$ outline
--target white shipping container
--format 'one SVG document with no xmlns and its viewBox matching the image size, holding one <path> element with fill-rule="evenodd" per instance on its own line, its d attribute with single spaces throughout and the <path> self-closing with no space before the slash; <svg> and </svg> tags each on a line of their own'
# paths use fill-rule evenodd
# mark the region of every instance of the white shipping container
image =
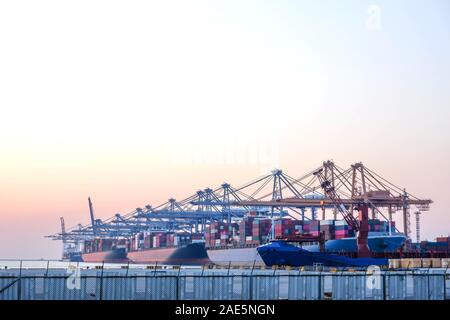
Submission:
<svg viewBox="0 0 450 320">
<path fill-rule="evenodd" d="M 425 268 L 430 268 L 432 267 L 431 258 L 423 258 L 422 261 L 422 267 Z"/>
<path fill-rule="evenodd" d="M 399 259 L 390 259 L 388 260 L 389 262 L 389 268 L 392 269 L 400 268 L 401 262 L 400 264 L 401 260 Z"/>
<path fill-rule="evenodd" d="M 431 258 L 431 266 L 434 268 L 441 268 L 442 265 L 441 260 L 442 259 L 436 258 Z"/>
</svg>

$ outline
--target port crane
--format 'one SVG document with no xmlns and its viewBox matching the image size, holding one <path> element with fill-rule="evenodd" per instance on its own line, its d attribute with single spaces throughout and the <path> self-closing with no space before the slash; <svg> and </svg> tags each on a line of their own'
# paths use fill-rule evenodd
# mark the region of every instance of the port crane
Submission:
<svg viewBox="0 0 450 320">
<path fill-rule="evenodd" d="M 365 229 L 369 209 L 372 209 L 372 215 L 376 214 L 391 222 L 396 211 L 403 210 L 403 233 L 409 237 L 409 225 L 408 220 L 410 207 L 415 206 L 419 212 L 428 210 L 432 201 L 428 199 L 420 199 L 393 184 L 361 163 L 356 163 L 344 170 L 329 159 L 319 167 L 312 170 L 299 178 L 295 178 L 278 169 L 238 187 L 233 187 L 228 183 L 224 183 L 217 188 L 205 188 L 180 201 L 171 198 L 167 202 L 155 207 L 147 205 L 143 208 L 137 208 L 126 215 L 118 214 L 105 220 L 95 218 L 91 198 L 88 199 L 89 205 L 90 224 L 78 226 L 47 237 L 57 240 L 76 242 L 97 237 L 128 237 L 144 230 L 181 230 L 203 232 L 208 224 L 214 221 L 229 221 L 241 219 L 253 210 L 258 216 L 266 218 L 280 218 L 289 216 L 295 219 L 305 219 L 316 220 L 318 211 L 322 210 L 322 219 L 325 219 L 326 212 L 331 210 L 335 219 L 338 212 L 343 216 L 344 220 L 358 232 L 358 246 L 361 255 L 366 255 Z M 354 210 L 360 214 L 357 220 L 353 215 Z M 387 215 L 381 210 L 388 211 Z M 311 211 L 311 216 L 306 215 Z"/>
<path fill-rule="evenodd" d="M 420 211 L 427 211 L 432 201 L 428 199 L 420 199 L 400 188 L 395 185 L 360 163 L 355 163 L 345 170 L 336 165 L 332 160 L 323 162 L 321 166 L 295 181 L 295 185 L 303 185 L 302 191 L 306 189 L 312 192 L 319 192 L 324 196 L 320 198 L 295 196 L 281 199 L 269 199 L 265 198 L 256 200 L 242 201 L 240 205 L 265 207 L 303 208 L 305 207 L 320 208 L 324 211 L 328 208 L 332 208 L 334 212 L 339 211 L 349 225 L 359 232 L 358 248 L 362 257 L 367 255 L 366 233 L 369 208 L 390 222 L 394 211 L 403 210 L 403 233 L 409 237 L 408 214 L 409 206 L 415 206 Z M 358 210 L 359 216 L 357 220 L 353 215 L 354 210 Z M 388 218 L 381 210 L 388 209 Z"/>
<path fill-rule="evenodd" d="M 368 203 L 364 202 L 358 203 L 355 209 L 359 211 L 359 222 L 354 216 L 343 204 L 339 196 L 336 192 L 332 182 L 328 179 L 324 168 L 321 168 L 313 173 L 317 177 L 324 192 L 333 203 L 341 214 L 347 223 L 357 234 L 357 251 L 358 257 L 370 257 L 370 251 L 368 245 L 368 234 L 369 230 L 368 221 Z M 328 169 L 328 166 L 324 167 Z"/>
<path fill-rule="evenodd" d="M 176 229 L 193 230 L 197 232 L 203 232 L 208 224 L 214 221 L 225 221 L 230 222 L 234 219 L 241 219 L 250 211 L 256 212 L 259 216 L 264 217 L 268 215 L 282 217 L 289 215 L 293 217 L 290 213 L 273 207 L 269 209 L 265 207 L 239 205 L 241 201 L 258 199 L 263 192 L 270 194 L 275 198 L 282 199 L 284 194 L 283 189 L 291 190 L 291 195 L 302 196 L 292 183 L 293 179 L 285 174 L 280 170 L 275 170 L 271 173 L 258 178 L 237 188 L 232 187 L 229 183 L 224 183 L 216 189 L 208 188 L 203 189 L 184 199 L 179 201 L 173 198 L 158 206 L 154 207 L 147 205 L 143 208 L 137 208 L 133 211 L 125 215 L 117 214 L 113 217 L 106 220 L 96 219 L 91 198 L 88 198 L 90 224 L 83 226 L 79 225 L 66 233 L 73 239 L 83 240 L 98 237 L 126 237 L 145 230 L 164 230 L 168 231 Z M 301 211 L 291 210 L 301 215 L 303 219 L 307 218 L 302 207 Z M 61 233 L 48 237 L 61 241 Z M 266 190 L 271 184 L 275 190 Z M 320 197 L 319 193 L 314 197 Z"/>
</svg>

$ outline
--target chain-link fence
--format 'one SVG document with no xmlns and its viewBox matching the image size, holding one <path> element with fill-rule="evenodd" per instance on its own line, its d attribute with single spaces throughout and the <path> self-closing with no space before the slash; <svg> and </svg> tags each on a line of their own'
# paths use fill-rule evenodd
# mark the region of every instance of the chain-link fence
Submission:
<svg viewBox="0 0 450 320">
<path fill-rule="evenodd" d="M 0 276 L 0 300 L 204 300 L 275 300 L 279 299 L 300 300 L 320 300 L 324 299 L 341 300 L 441 300 L 450 299 L 449 290 L 450 275 L 443 270 L 425 271 L 381 271 L 377 273 L 359 272 L 347 272 L 280 271 L 264 270 L 253 271 L 243 270 L 204 270 L 198 271 L 174 270 L 170 271 L 160 270 L 133 272 L 98 270 L 81 270 L 81 272 L 68 274 L 55 272 L 40 274 L 32 274 L 1 271 Z"/>
</svg>

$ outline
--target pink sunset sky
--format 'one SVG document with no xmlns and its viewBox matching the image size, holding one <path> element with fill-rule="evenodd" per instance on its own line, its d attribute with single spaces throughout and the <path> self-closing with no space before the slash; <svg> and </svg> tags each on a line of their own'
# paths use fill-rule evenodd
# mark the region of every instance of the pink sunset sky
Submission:
<svg viewBox="0 0 450 320">
<path fill-rule="evenodd" d="M 149 204 L 156 206 L 171 197 L 181 199 L 202 188 L 215 187 L 226 181 L 234 185 L 240 185 L 275 168 L 281 168 L 291 176 L 298 177 L 331 158 L 343 168 L 359 161 L 416 196 L 433 199 L 431 210 L 422 214 L 422 240 L 450 234 L 449 196 L 450 113 L 450 7 L 447 1 L 397 1 L 376 1 L 380 23 L 372 24 L 371 2 L 360 1 L 330 2 L 229 1 L 225 2 L 186 1 L 132 2 L 90 0 L 73 3 L 60 1 L 14 1 L 0 4 L 0 236 L 0 258 L 61 258 L 61 244 L 43 237 L 59 231 L 59 217 L 64 216 L 67 227 L 89 222 L 87 197 L 92 196 L 96 215 L 105 218 Z M 401 226 L 401 215 L 394 216 Z"/>
</svg>

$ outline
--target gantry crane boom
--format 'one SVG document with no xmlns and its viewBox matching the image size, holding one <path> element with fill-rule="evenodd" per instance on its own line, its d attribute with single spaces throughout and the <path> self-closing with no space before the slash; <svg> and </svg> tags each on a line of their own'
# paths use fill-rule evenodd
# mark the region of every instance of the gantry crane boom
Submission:
<svg viewBox="0 0 450 320">
<path fill-rule="evenodd" d="M 358 257 L 370 257 L 370 251 L 368 245 L 368 206 L 367 202 L 363 203 L 359 203 L 357 207 L 350 207 L 359 210 L 359 221 L 354 217 L 352 212 L 348 210 L 343 204 L 338 194 L 337 194 L 333 183 L 329 181 L 323 172 L 323 167 L 313 173 L 319 180 L 320 184 L 326 195 L 335 205 L 338 210 L 341 214 L 348 225 L 352 227 L 357 233 L 357 247 Z"/>
<path fill-rule="evenodd" d="M 67 236 L 65 226 L 64 217 L 60 217 L 61 229 L 61 235 L 63 243 L 67 242 L 66 241 L 66 234 Z"/>
<path fill-rule="evenodd" d="M 335 189 L 330 181 L 326 179 L 323 173 L 323 168 L 321 168 L 313 173 L 313 174 L 318 177 L 321 186 L 327 196 L 335 206 L 349 226 L 351 226 L 355 231 L 359 231 L 359 225 L 358 221 L 349 210 L 345 207 Z"/>
</svg>

